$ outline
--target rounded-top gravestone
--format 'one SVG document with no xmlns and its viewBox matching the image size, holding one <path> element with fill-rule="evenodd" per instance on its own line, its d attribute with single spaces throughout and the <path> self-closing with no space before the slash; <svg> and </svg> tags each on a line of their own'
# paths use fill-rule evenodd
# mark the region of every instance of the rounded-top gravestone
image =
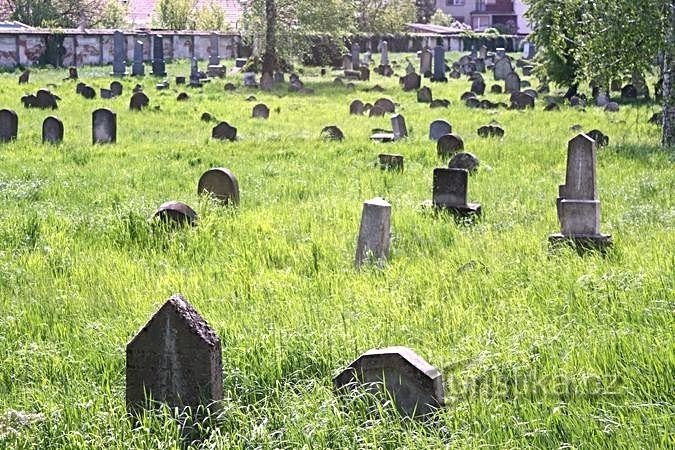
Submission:
<svg viewBox="0 0 675 450">
<path fill-rule="evenodd" d="M 423 87 L 417 91 L 417 101 L 420 103 L 430 103 L 433 99 L 432 91 L 429 87 L 425 86 L 426 87 Z"/>
<path fill-rule="evenodd" d="M 48 116 L 43 122 L 42 127 L 42 141 L 50 143 L 60 143 L 63 139 L 64 129 L 62 121 L 56 117 L 52 116 Z"/>
<path fill-rule="evenodd" d="M 130 110 L 139 111 L 141 110 L 149 105 L 149 99 L 145 93 L 141 92 L 135 92 L 131 97 L 129 105 Z"/>
<path fill-rule="evenodd" d="M 452 127 L 450 123 L 444 120 L 438 119 L 440 120 L 435 120 L 430 124 L 429 131 L 429 139 L 437 141 L 444 135 L 452 133 Z"/>
<path fill-rule="evenodd" d="M 360 100 L 356 100 L 352 101 L 349 108 L 350 114 L 351 115 L 363 115 L 364 111 L 364 103 Z"/>
<path fill-rule="evenodd" d="M 123 85 L 118 81 L 114 81 L 110 83 L 110 91 L 112 91 L 113 95 L 116 96 L 121 96 L 123 92 Z"/>
<path fill-rule="evenodd" d="M 330 125 L 323 128 L 320 134 L 323 138 L 328 140 L 335 141 L 341 141 L 345 138 L 344 134 L 340 128 L 334 125 Z"/>
<path fill-rule="evenodd" d="M 18 116 L 16 112 L 12 110 L 8 109 L 2 109 L 0 112 L 0 142 L 7 142 L 13 140 L 17 138 L 18 128 Z"/>
<path fill-rule="evenodd" d="M 609 145 L 609 137 L 601 131 L 597 129 L 593 129 L 585 134 L 595 141 L 598 149 L 599 148 Z"/>
<path fill-rule="evenodd" d="M 41 109 L 57 109 L 58 107 L 57 102 L 55 97 L 52 93 L 45 89 L 39 89 L 36 94 L 36 101 L 35 106 Z"/>
<path fill-rule="evenodd" d="M 188 225 L 193 226 L 196 224 L 197 214 L 189 205 L 179 201 L 168 201 L 159 206 L 153 215 L 153 217 L 168 225 Z"/>
<path fill-rule="evenodd" d="M 239 188 L 237 179 L 231 171 L 225 168 L 212 168 L 205 172 L 200 178 L 198 184 L 198 195 L 207 194 L 211 196 L 225 204 L 239 205 Z"/>
<path fill-rule="evenodd" d="M 385 111 L 379 106 L 378 105 L 374 105 L 370 108 L 369 113 L 369 117 L 381 117 L 385 115 Z"/>
<path fill-rule="evenodd" d="M 464 148 L 464 144 L 462 138 L 456 134 L 450 133 L 442 136 L 438 139 L 437 144 L 437 152 L 438 156 L 442 157 L 446 157 L 450 156 Z"/>
<path fill-rule="evenodd" d="M 101 143 L 116 143 L 116 138 L 117 127 L 116 124 L 116 114 L 110 110 L 105 108 L 95 110 L 92 114 L 92 138 L 94 144 Z"/>
<path fill-rule="evenodd" d="M 227 122 L 223 121 L 216 125 L 212 130 L 212 138 L 221 140 L 225 140 L 234 141 L 237 135 L 237 129 L 228 124 Z"/>
<path fill-rule="evenodd" d="M 374 104 L 374 107 L 378 107 L 386 113 L 394 113 L 395 111 L 395 105 L 393 101 L 387 98 L 381 98 L 377 100 L 376 100 Z"/>
<path fill-rule="evenodd" d="M 254 106 L 252 112 L 252 116 L 253 118 L 257 118 L 268 119 L 269 117 L 270 111 L 268 106 L 262 103 L 261 103 Z"/>
<path fill-rule="evenodd" d="M 450 161 L 448 166 L 452 169 L 465 169 L 471 172 L 475 171 L 479 166 L 479 159 L 474 155 L 470 153 L 466 152 L 461 152 L 454 155 Z"/>
</svg>

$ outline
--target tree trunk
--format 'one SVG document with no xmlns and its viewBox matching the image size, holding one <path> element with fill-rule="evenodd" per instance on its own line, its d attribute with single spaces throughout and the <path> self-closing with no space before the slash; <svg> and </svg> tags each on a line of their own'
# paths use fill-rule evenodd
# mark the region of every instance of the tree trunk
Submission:
<svg viewBox="0 0 675 450">
<path fill-rule="evenodd" d="M 575 82 L 568 89 L 564 97 L 565 98 L 569 100 L 571 97 L 576 96 L 578 92 L 578 88 L 579 84 Z"/>
<path fill-rule="evenodd" d="M 277 66 L 276 43 L 276 27 L 277 13 L 275 0 L 265 0 L 266 22 L 266 29 L 265 50 L 262 61 L 262 73 L 267 73 L 272 74 Z"/>
<path fill-rule="evenodd" d="M 675 145 L 675 93 L 673 90 L 673 77 L 675 74 L 675 57 L 674 53 L 675 45 L 675 0 L 671 0 L 668 6 L 670 10 L 668 11 L 669 17 L 669 24 L 666 35 L 666 40 L 664 48 L 663 87 L 662 91 L 663 99 L 663 128 L 662 145 L 665 147 L 670 147 Z"/>
</svg>

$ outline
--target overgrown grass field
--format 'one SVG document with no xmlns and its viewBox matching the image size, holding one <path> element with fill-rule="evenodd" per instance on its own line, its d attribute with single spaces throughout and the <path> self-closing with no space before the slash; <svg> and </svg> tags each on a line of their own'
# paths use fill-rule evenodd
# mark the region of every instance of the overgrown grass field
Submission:
<svg viewBox="0 0 675 450">
<path fill-rule="evenodd" d="M 659 148 L 659 127 L 646 123 L 658 105 L 625 105 L 615 115 L 589 105 L 584 112 L 563 105 L 560 112 L 544 112 L 541 97 L 534 111 L 471 110 L 458 99 L 471 85 L 466 79 L 431 85 L 435 97 L 453 101 L 449 109 L 431 109 L 400 89 L 397 78 L 374 77 L 350 90 L 308 68 L 302 79 L 315 94 L 288 93 L 285 86 L 268 93 L 245 89 L 239 75 L 188 91 L 190 100 L 177 103 L 173 76 L 190 72 L 185 62 L 168 66 L 172 88 L 156 92 L 154 78 L 123 79 L 124 96 L 111 100 L 81 98 L 64 70 L 33 70 L 29 85 L 17 85 L 18 72 L 0 74 L 0 106 L 18 111 L 19 139 L 0 145 L 0 442 L 2 448 L 241 448 L 673 448 L 675 349 L 673 338 L 675 303 L 675 177 L 673 153 Z M 125 345 L 166 299 L 175 292 L 182 292 L 216 331 L 222 340 L 225 401 L 203 442 L 185 442 L 169 414 L 150 414 L 134 429 L 125 414 Z M 393 345 L 409 346 L 444 373 L 447 406 L 426 421 L 409 421 L 387 408 L 375 415 L 367 413 L 368 399 L 341 400 L 333 394 L 331 378 L 367 349 Z M 559 230 L 555 207 L 558 185 L 564 183 L 567 143 L 575 123 L 608 134 L 611 144 L 597 153 L 603 232 L 613 235 L 615 243 L 607 255 L 578 255 L 571 247 L 549 252 L 546 236 Z M 470 181 L 469 198 L 483 206 L 483 219 L 471 225 L 425 212 L 419 205 L 431 196 L 433 168 L 446 165 L 427 136 L 430 121 L 446 118 L 482 164 Z M 392 251 L 387 265 L 355 271 L 353 263 L 362 202 L 380 195 L 392 204 Z M 369 142 L 371 128 L 390 128 L 389 117 L 349 116 L 349 103 L 355 98 L 371 102 L 382 96 L 392 98 L 407 121 L 410 138 L 390 145 Z M 48 85 L 62 98 L 55 114 L 65 122 L 65 141 L 59 145 L 41 144 L 41 121 L 53 112 L 22 108 L 20 96 Z M 211 167 L 228 167 L 238 177 L 242 199 L 239 208 L 223 207 L 196 194 L 199 176 Z M 184 200 L 199 213 L 199 226 L 176 231 L 161 230 L 148 221 L 156 207 L 167 200 Z M 118 143 L 113 145 L 91 145 L 91 112 L 102 106 L 117 111 Z M 211 124 L 199 120 L 205 110 L 239 128 L 237 143 L 211 140 Z M 404 173 L 383 172 L 374 164 L 380 151 L 405 155 Z M 110 84 L 110 67 L 80 68 L 80 78 L 97 89 Z M 130 113 L 127 105 L 135 82 L 143 84 L 151 102 L 147 111 Z M 507 131 L 503 140 L 478 138 L 476 128 L 496 119 Z M 271 108 L 270 120 L 251 119 L 252 94 Z M 334 123 L 347 135 L 343 142 L 322 141 L 319 130 Z M 227 80 L 239 85 L 234 93 L 222 90 Z M 385 93 L 365 92 L 376 83 L 386 88 Z M 507 101 L 508 95 L 487 95 L 489 99 Z"/>
</svg>

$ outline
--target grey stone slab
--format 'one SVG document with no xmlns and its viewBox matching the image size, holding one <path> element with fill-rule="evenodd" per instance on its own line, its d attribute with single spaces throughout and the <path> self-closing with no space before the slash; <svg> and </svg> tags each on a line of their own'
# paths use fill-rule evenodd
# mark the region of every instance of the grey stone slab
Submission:
<svg viewBox="0 0 675 450">
<path fill-rule="evenodd" d="M 436 141 L 438 141 L 441 136 L 452 133 L 452 125 L 445 120 L 439 119 L 432 122 L 429 127 L 429 139 Z"/>
<path fill-rule="evenodd" d="M 62 142 L 64 134 L 64 127 L 62 121 L 56 117 L 52 116 L 48 116 L 43 122 L 42 127 L 42 141 L 48 143 L 58 143 Z"/>
<path fill-rule="evenodd" d="M 111 143 L 116 143 L 117 130 L 116 113 L 106 108 L 101 108 L 92 112 L 92 140 L 94 144 Z"/>
<path fill-rule="evenodd" d="M 224 204 L 238 205 L 240 200 L 239 185 L 236 177 L 228 168 L 212 168 L 205 172 L 200 178 L 198 184 L 198 195 L 206 194 L 211 196 Z"/>
<path fill-rule="evenodd" d="M 386 261 L 389 255 L 390 237 L 391 204 L 380 198 L 375 198 L 364 202 L 363 207 L 361 221 L 356 250 L 355 265 L 359 267 L 366 262 L 373 259 L 379 262 Z"/>
<path fill-rule="evenodd" d="M 16 139 L 18 132 L 18 116 L 16 112 L 12 110 L 8 109 L 2 109 L 0 112 L 0 142 L 8 142 Z"/>
</svg>

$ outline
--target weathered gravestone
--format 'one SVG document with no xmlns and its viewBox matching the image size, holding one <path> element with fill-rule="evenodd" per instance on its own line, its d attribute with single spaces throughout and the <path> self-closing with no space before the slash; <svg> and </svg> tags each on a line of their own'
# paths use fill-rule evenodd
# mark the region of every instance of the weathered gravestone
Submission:
<svg viewBox="0 0 675 450">
<path fill-rule="evenodd" d="M 559 186 L 559 196 L 557 200 L 557 208 L 558 218 L 562 232 L 549 236 L 549 242 L 554 245 L 565 241 L 574 243 L 580 249 L 591 248 L 603 250 L 612 244 L 611 236 L 600 233 L 600 202 L 598 197 L 596 175 L 596 143 L 592 138 L 584 134 L 580 134 L 568 142 L 567 164 L 565 184 Z"/>
<path fill-rule="evenodd" d="M 18 116 L 15 111 L 8 109 L 2 109 L 0 112 L 0 142 L 8 142 L 16 139 L 18 131 Z"/>
<path fill-rule="evenodd" d="M 323 139 L 333 141 L 341 141 L 345 138 L 344 134 L 340 128 L 334 125 L 330 125 L 325 127 L 321 130 L 320 135 Z"/>
<path fill-rule="evenodd" d="M 505 80 L 507 75 L 513 72 L 513 69 L 509 58 L 504 57 L 496 61 L 493 71 L 494 79 L 498 81 L 501 80 Z"/>
<path fill-rule="evenodd" d="M 267 108 L 267 105 L 261 103 L 254 106 L 252 112 L 252 116 L 253 118 L 257 118 L 268 119 L 269 117 L 270 111 L 268 106 Z"/>
<path fill-rule="evenodd" d="M 433 412 L 444 405 L 444 391 L 442 375 L 439 371 L 410 349 L 405 347 L 390 347 L 379 349 L 372 349 L 362 355 L 337 376 L 333 380 L 334 387 L 338 393 L 348 392 L 361 389 L 371 393 L 388 393 L 382 396 L 384 402 L 388 402 L 392 397 L 394 405 L 402 415 L 410 417 L 421 417 Z"/>
<path fill-rule="evenodd" d="M 432 52 L 428 49 L 423 49 L 420 54 L 420 74 L 427 78 L 432 77 L 432 58 L 433 60 Z"/>
<path fill-rule="evenodd" d="M 491 93 L 496 94 L 501 94 L 502 92 L 503 91 L 501 86 L 497 84 L 495 84 L 491 86 Z"/>
<path fill-rule="evenodd" d="M 483 95 L 485 91 L 486 87 L 485 83 L 482 79 L 478 79 L 474 81 L 473 80 L 471 87 L 471 91 L 477 95 Z"/>
<path fill-rule="evenodd" d="M 460 216 L 466 216 L 474 214 L 481 215 L 481 207 L 479 203 L 468 203 L 468 186 L 469 174 L 466 169 L 456 168 L 435 168 L 433 174 L 433 181 L 432 204 L 437 209 L 447 210 Z"/>
<path fill-rule="evenodd" d="M 57 101 L 55 95 L 49 91 L 45 89 L 39 89 L 36 94 L 36 98 L 35 107 L 42 109 L 57 109 L 58 107 Z"/>
<path fill-rule="evenodd" d="M 75 80 L 79 78 L 78 71 L 76 67 L 68 67 L 69 75 L 68 79 Z"/>
<path fill-rule="evenodd" d="M 114 96 L 111 90 L 110 90 L 106 88 L 100 88 L 100 97 L 103 99 L 112 99 Z"/>
<path fill-rule="evenodd" d="M 462 138 L 456 134 L 450 133 L 441 136 L 437 142 L 437 156 L 445 158 L 451 156 L 464 148 L 464 144 Z"/>
<path fill-rule="evenodd" d="M 595 141 L 597 149 L 609 145 L 609 137 L 601 131 L 597 129 L 593 129 L 585 134 Z"/>
<path fill-rule="evenodd" d="M 83 85 L 80 89 L 80 94 L 86 99 L 94 99 L 96 96 L 96 92 L 93 87 L 87 85 Z"/>
<path fill-rule="evenodd" d="M 406 138 L 408 135 L 405 119 L 401 114 L 396 114 L 391 117 L 391 123 L 395 140 Z"/>
<path fill-rule="evenodd" d="M 350 115 L 363 115 L 364 111 L 364 103 L 360 100 L 356 100 L 352 101 L 349 108 Z"/>
<path fill-rule="evenodd" d="M 432 121 L 429 127 L 429 139 L 437 141 L 444 135 L 452 133 L 452 127 L 450 123 L 441 119 Z"/>
<path fill-rule="evenodd" d="M 417 101 L 421 103 L 430 103 L 433 99 L 433 97 L 432 92 L 430 88 L 425 86 L 426 87 L 423 87 L 417 91 Z"/>
<path fill-rule="evenodd" d="M 354 70 L 358 70 L 361 64 L 360 61 L 360 45 L 356 42 L 352 44 L 351 51 L 352 67 Z"/>
<path fill-rule="evenodd" d="M 224 90 L 227 92 L 231 92 L 236 90 L 236 85 L 235 85 L 232 83 L 226 83 L 224 86 Z"/>
<path fill-rule="evenodd" d="M 520 110 L 528 108 L 534 108 L 534 99 L 533 97 L 522 92 L 514 92 L 510 97 L 511 104 L 511 108 Z"/>
<path fill-rule="evenodd" d="M 395 105 L 393 101 L 387 98 L 380 98 L 374 102 L 374 107 L 377 107 L 381 109 L 386 113 L 394 113 L 395 111 Z"/>
<path fill-rule="evenodd" d="M 378 48 L 379 53 L 380 51 L 380 66 L 382 67 L 389 66 L 388 41 L 384 40 L 379 43 Z"/>
<path fill-rule="evenodd" d="M 384 170 L 403 171 L 404 169 L 404 156 L 397 154 L 390 154 L 382 153 L 378 155 L 378 160 L 380 168 Z"/>
<path fill-rule="evenodd" d="M 135 111 L 140 111 L 145 108 L 149 105 L 149 99 L 145 93 L 141 92 L 136 92 L 131 96 L 129 105 L 129 109 Z"/>
<path fill-rule="evenodd" d="M 36 106 L 36 101 L 37 103 L 36 96 L 33 94 L 28 94 L 21 97 L 21 102 L 25 108 L 31 108 Z"/>
<path fill-rule="evenodd" d="M 116 141 L 117 126 L 116 119 L 116 114 L 110 110 L 105 108 L 94 110 L 92 116 L 92 139 L 94 144 L 109 143 L 115 143 Z"/>
<path fill-rule="evenodd" d="M 386 112 L 379 106 L 373 105 L 369 110 L 369 117 L 383 117 Z"/>
<path fill-rule="evenodd" d="M 212 130 L 212 138 L 220 140 L 227 140 L 232 141 L 236 140 L 237 134 L 237 129 L 228 124 L 227 122 L 223 121 L 216 125 Z"/>
<path fill-rule="evenodd" d="M 638 94 L 637 90 L 635 86 L 631 84 L 626 84 L 621 90 L 621 98 L 624 100 L 633 100 L 637 98 Z"/>
<path fill-rule="evenodd" d="M 485 137 L 483 138 L 492 137 L 498 137 L 500 138 L 504 136 L 504 131 L 502 127 L 495 125 L 485 125 L 487 126 L 482 126 L 477 129 L 477 133 L 479 137 Z"/>
<path fill-rule="evenodd" d="M 432 81 L 439 82 L 447 82 L 447 78 L 445 75 L 445 49 L 442 43 L 442 38 L 437 38 L 437 44 L 434 48 L 434 52 L 433 61 L 434 64 Z"/>
<path fill-rule="evenodd" d="M 158 209 L 153 213 L 153 218 L 158 220 L 165 225 L 174 226 L 181 226 L 185 225 L 196 226 L 197 214 L 188 204 L 178 201 L 167 201 L 158 207 Z"/>
<path fill-rule="evenodd" d="M 453 155 L 448 165 L 452 169 L 466 169 L 469 173 L 474 172 L 478 169 L 479 165 L 479 160 L 476 156 L 471 153 L 467 152 L 460 152 Z"/>
<path fill-rule="evenodd" d="M 24 84 L 28 83 L 30 74 L 30 70 L 27 69 L 23 71 L 19 77 L 18 82 L 20 84 Z"/>
<path fill-rule="evenodd" d="M 143 52 L 144 44 L 141 40 L 134 42 L 134 47 L 132 69 L 132 76 L 144 76 L 144 71 Z"/>
<path fill-rule="evenodd" d="M 221 65 L 220 57 L 219 52 L 219 45 L 220 35 L 216 32 L 210 33 L 209 49 L 209 63 L 207 69 L 208 76 L 213 77 L 224 77 L 226 74 L 226 70 L 225 66 Z"/>
<path fill-rule="evenodd" d="M 122 31 L 116 30 L 113 34 L 113 71 L 112 76 L 126 76 L 126 62 L 125 58 L 126 52 L 126 40 Z"/>
<path fill-rule="evenodd" d="M 205 172 L 200 178 L 198 184 L 198 195 L 207 194 L 218 200 L 224 204 L 238 205 L 240 200 L 239 188 L 237 179 L 233 173 L 228 169 L 224 168 L 212 168 Z"/>
<path fill-rule="evenodd" d="M 162 77 L 166 76 L 165 63 L 164 56 L 163 37 L 160 33 L 153 36 L 153 51 L 152 74 L 153 76 Z"/>
<path fill-rule="evenodd" d="M 450 101 L 446 99 L 433 99 L 429 104 L 430 108 L 448 108 L 450 105 Z"/>
<path fill-rule="evenodd" d="M 389 255 L 390 239 L 390 230 L 391 204 L 380 198 L 375 198 L 364 202 L 359 233 L 357 243 L 355 262 L 355 267 L 360 267 L 363 263 L 373 259 L 379 263 L 386 261 Z"/>
<path fill-rule="evenodd" d="M 618 112 L 620 109 L 618 103 L 614 102 L 610 102 L 605 105 L 604 110 L 607 112 Z"/>
<path fill-rule="evenodd" d="M 115 97 L 120 96 L 122 95 L 123 91 L 123 85 L 118 81 L 114 81 L 110 83 L 110 90 Z"/>
<path fill-rule="evenodd" d="M 421 84 L 421 76 L 413 72 L 408 74 L 407 74 L 401 78 L 401 83 L 404 91 L 406 92 L 419 89 Z"/>
<path fill-rule="evenodd" d="M 520 92 L 521 87 L 521 83 L 520 78 L 516 72 L 511 72 L 506 75 L 504 79 L 505 83 L 505 92 L 508 93 Z"/>
<path fill-rule="evenodd" d="M 243 75 L 244 86 L 246 87 L 250 87 L 254 88 L 259 86 L 258 85 L 256 78 L 256 74 L 253 72 L 244 72 Z"/>
<path fill-rule="evenodd" d="M 129 414 L 138 415 L 149 405 L 150 400 L 164 404 L 172 408 L 191 407 L 193 415 L 201 405 L 207 407 L 223 399 L 221 343 L 215 332 L 181 294 L 175 294 L 158 310 L 126 347 L 126 407 Z"/>
<path fill-rule="evenodd" d="M 62 142 L 64 133 L 64 127 L 62 121 L 56 117 L 52 116 L 48 116 L 43 122 L 42 127 L 42 143 L 58 143 Z"/>
<path fill-rule="evenodd" d="M 178 94 L 176 98 L 177 101 L 186 101 L 189 99 L 189 95 L 185 92 L 182 92 Z"/>
<path fill-rule="evenodd" d="M 352 60 L 351 55 L 347 54 L 346 54 L 344 55 L 343 56 L 343 62 L 342 66 L 343 70 L 347 71 L 348 70 L 353 70 Z"/>
</svg>

